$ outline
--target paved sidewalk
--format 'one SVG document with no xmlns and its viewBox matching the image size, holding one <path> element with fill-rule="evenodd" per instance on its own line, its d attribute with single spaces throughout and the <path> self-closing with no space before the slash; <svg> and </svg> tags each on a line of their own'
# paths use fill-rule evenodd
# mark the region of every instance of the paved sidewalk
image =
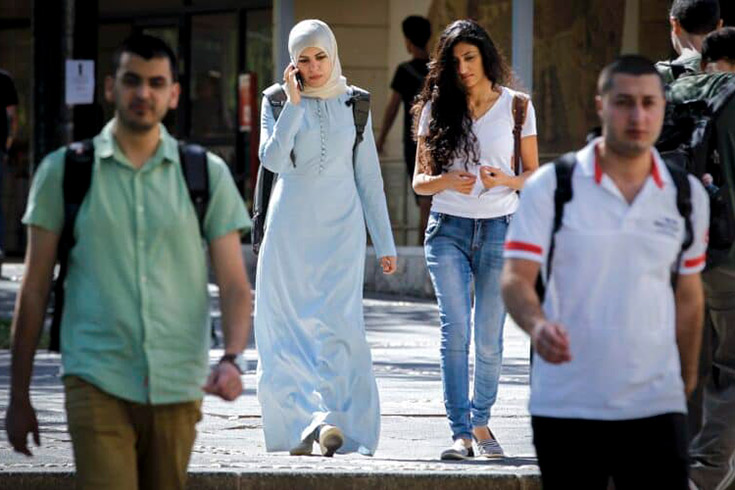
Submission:
<svg viewBox="0 0 735 490">
<path fill-rule="evenodd" d="M 540 488 L 531 437 L 529 417 L 526 407 L 528 395 L 528 340 L 520 330 L 509 322 L 505 334 L 505 354 L 497 405 L 493 408 L 491 426 L 510 457 L 499 461 L 479 460 L 448 464 L 438 460 L 438 455 L 451 441 L 442 401 L 441 378 L 438 360 L 439 340 L 437 307 L 432 302 L 400 301 L 383 298 L 365 300 L 366 325 L 381 397 L 382 431 L 380 446 L 375 456 L 292 457 L 284 453 L 265 453 L 259 408 L 255 394 L 256 352 L 250 347 L 246 353 L 248 368 L 244 376 L 245 394 L 232 404 L 212 397 L 206 397 L 203 407 L 204 417 L 198 428 L 199 433 L 190 465 L 192 476 L 190 488 L 251 488 L 266 489 L 297 485 L 301 488 L 446 488 L 525 489 Z M 74 468 L 69 437 L 66 431 L 62 389 L 59 376 L 59 356 L 39 351 L 32 386 L 32 397 L 41 426 L 42 447 L 33 449 L 36 457 L 30 458 L 11 452 L 5 436 L 4 420 L 0 422 L 0 489 L 63 488 L 72 486 L 70 475 Z M 10 317 L 22 269 L 21 265 L 4 265 L 3 275 L 15 280 L 0 279 L 0 317 Z M 0 412 L 3 418 L 8 399 L 9 352 L 0 350 Z M 215 363 L 222 350 L 212 349 L 209 356 Z M 219 322 L 219 311 L 214 311 L 215 321 Z"/>
</svg>

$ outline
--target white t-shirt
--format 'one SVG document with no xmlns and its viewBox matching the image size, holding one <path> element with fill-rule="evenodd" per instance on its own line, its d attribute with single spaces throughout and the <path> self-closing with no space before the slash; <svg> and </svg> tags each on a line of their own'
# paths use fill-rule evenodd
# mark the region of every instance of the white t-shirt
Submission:
<svg viewBox="0 0 735 490">
<path fill-rule="evenodd" d="M 479 170 L 481 165 L 499 168 L 505 173 L 513 175 L 512 160 L 514 145 L 512 132 L 514 125 L 512 110 L 513 97 L 517 92 L 505 87 L 501 87 L 502 92 L 499 98 L 487 112 L 472 124 L 472 130 L 477 138 L 479 149 L 479 162 L 466 162 L 456 158 L 448 170 L 460 170 L 470 172 L 478 176 L 473 190 L 469 195 L 452 190 L 445 190 L 433 195 L 432 211 L 473 219 L 485 219 L 508 215 L 514 213 L 518 206 L 518 195 L 513 189 L 503 186 L 493 188 L 486 192 L 479 175 Z M 536 135 L 536 123 L 534 105 L 529 101 L 525 122 L 522 128 L 521 138 Z M 431 102 L 423 107 L 417 133 L 419 137 L 428 135 L 431 118 Z"/>
<path fill-rule="evenodd" d="M 553 417 L 610 420 L 641 418 L 667 413 L 686 413 L 686 403 L 676 340 L 675 303 L 669 275 L 676 265 L 685 233 L 684 220 L 676 207 L 676 188 L 668 169 L 654 148 L 652 172 L 632 204 L 628 204 L 620 191 L 597 163 L 595 149 L 598 139 L 577 153 L 577 161 L 572 178 L 573 198 L 564 207 L 562 226 L 556 234 L 551 276 L 543 306 L 547 318 L 564 326 L 568 330 L 572 361 L 561 364 L 549 364 L 539 356 L 534 357 L 529 408 L 532 415 Z M 527 182 L 506 238 L 505 257 L 526 259 L 541 263 L 545 274 L 554 213 L 555 170 L 553 164 L 541 167 Z M 684 254 L 678 271 L 683 275 L 697 273 L 704 268 L 709 218 L 709 203 L 704 187 L 690 175 L 694 241 Z"/>
</svg>

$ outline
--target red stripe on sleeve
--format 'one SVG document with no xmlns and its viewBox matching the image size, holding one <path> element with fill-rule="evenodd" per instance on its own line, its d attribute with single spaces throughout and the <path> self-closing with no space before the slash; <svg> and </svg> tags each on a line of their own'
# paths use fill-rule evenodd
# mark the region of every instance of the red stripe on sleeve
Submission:
<svg viewBox="0 0 735 490">
<path fill-rule="evenodd" d="M 684 266 L 688 268 L 695 267 L 700 265 L 706 261 L 706 254 L 704 254 L 700 256 L 692 259 L 687 260 L 684 262 Z"/>
<path fill-rule="evenodd" d="M 529 243 L 516 241 L 510 241 L 505 244 L 505 250 L 510 250 L 525 251 L 534 253 L 540 255 L 542 255 L 543 250 L 542 247 Z"/>
</svg>

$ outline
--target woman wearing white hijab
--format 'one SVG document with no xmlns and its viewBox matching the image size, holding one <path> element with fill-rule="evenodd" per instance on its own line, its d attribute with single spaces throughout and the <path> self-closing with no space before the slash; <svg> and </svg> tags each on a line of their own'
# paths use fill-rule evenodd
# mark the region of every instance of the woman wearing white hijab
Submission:
<svg viewBox="0 0 735 490">
<path fill-rule="evenodd" d="M 313 443 L 318 441 L 323 456 L 356 451 L 371 456 L 377 447 L 380 427 L 379 403 L 369 347 L 365 338 L 362 297 L 367 226 L 384 273 L 391 274 L 396 270 L 396 256 L 370 118 L 361 143 L 357 146 L 353 166 L 353 146 L 356 134 L 348 86 L 341 72 L 336 41 L 327 24 L 317 20 L 305 20 L 296 25 L 289 35 L 289 50 L 292 62 L 284 71 L 284 87 L 288 98 L 276 123 L 269 101 L 263 98 L 259 155 L 261 164 L 279 175 L 271 196 L 265 234 L 260 250 L 256 286 L 255 329 L 259 357 L 258 376 L 258 395 L 261 406 L 267 451 L 289 451 L 295 455 L 312 454 Z M 303 91 L 298 88 L 297 73 L 303 81 Z"/>
</svg>

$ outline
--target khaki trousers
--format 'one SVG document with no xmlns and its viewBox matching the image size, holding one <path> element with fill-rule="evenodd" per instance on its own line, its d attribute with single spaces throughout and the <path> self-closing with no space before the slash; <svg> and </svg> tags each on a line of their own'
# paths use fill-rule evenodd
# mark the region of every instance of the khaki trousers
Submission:
<svg viewBox="0 0 735 490">
<path fill-rule="evenodd" d="M 690 403 L 690 421 L 694 434 L 689 450 L 691 459 L 691 478 L 700 490 L 735 490 L 735 268 L 721 266 L 706 271 L 703 276 L 706 299 L 706 320 L 700 367 L 700 388 Z"/>
<path fill-rule="evenodd" d="M 65 404 L 76 466 L 77 488 L 81 490 L 154 490 L 177 490 L 185 488 L 188 464 L 196 434 L 195 425 L 201 418 L 201 401 L 196 401 L 165 405 L 151 405 L 134 403 L 107 394 L 86 381 L 74 376 L 65 376 L 64 381 L 66 400 Z"/>
</svg>

